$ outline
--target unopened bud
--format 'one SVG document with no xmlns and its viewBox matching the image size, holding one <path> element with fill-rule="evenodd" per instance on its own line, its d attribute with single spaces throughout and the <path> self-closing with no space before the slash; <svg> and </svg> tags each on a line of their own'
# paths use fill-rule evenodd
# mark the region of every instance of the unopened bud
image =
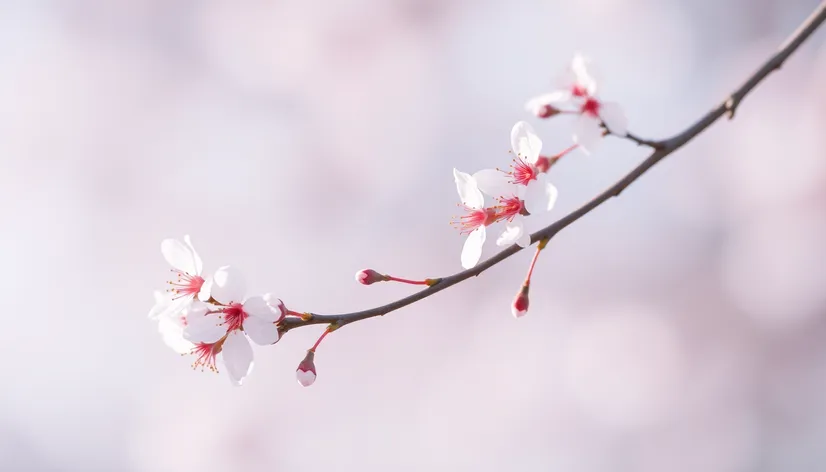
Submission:
<svg viewBox="0 0 826 472">
<path fill-rule="evenodd" d="M 529 284 L 525 283 L 521 288 L 517 295 L 513 301 L 511 309 L 512 309 L 512 313 L 515 318 L 520 318 L 526 314 L 528 310 L 529 306 Z"/>
<path fill-rule="evenodd" d="M 379 282 L 386 281 L 387 279 L 385 276 L 372 269 L 365 269 L 356 273 L 355 278 L 358 282 L 364 285 L 370 285 L 374 283 Z"/>
<path fill-rule="evenodd" d="M 314 351 L 309 350 L 306 356 L 300 363 L 296 371 L 296 376 L 298 383 L 305 387 L 312 385 L 315 381 L 317 376 L 314 361 Z"/>
<path fill-rule="evenodd" d="M 535 115 L 539 118 L 546 119 L 554 116 L 560 113 L 560 110 L 548 104 L 543 105 L 535 106 L 534 111 Z"/>
</svg>

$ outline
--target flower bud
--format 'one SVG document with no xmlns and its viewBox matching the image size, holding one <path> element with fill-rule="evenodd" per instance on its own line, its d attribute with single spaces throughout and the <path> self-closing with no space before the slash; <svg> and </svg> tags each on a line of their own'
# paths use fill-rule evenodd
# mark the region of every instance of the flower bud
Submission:
<svg viewBox="0 0 826 472">
<path fill-rule="evenodd" d="M 356 273 L 355 277 L 356 281 L 364 285 L 370 285 L 377 282 L 381 282 L 386 280 L 385 276 L 372 269 L 365 269 Z"/>
<path fill-rule="evenodd" d="M 540 105 L 534 108 L 534 114 L 539 118 L 546 119 L 556 115 L 556 114 L 560 113 L 560 110 L 548 104 Z"/>
<path fill-rule="evenodd" d="M 514 300 L 511 307 L 513 316 L 516 318 L 520 318 L 526 314 L 528 310 L 529 306 L 529 298 L 528 294 L 529 290 L 529 284 L 525 283 L 520 290 Z"/>
<path fill-rule="evenodd" d="M 298 383 L 305 387 L 312 385 L 316 379 L 316 369 L 314 363 L 314 351 L 309 350 L 306 356 L 300 363 L 296 371 L 296 376 Z"/>
</svg>

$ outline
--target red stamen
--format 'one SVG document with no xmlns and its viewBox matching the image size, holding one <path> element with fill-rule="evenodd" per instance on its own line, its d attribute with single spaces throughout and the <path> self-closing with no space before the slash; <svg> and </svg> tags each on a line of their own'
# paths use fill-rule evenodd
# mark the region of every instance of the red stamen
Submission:
<svg viewBox="0 0 826 472">
<path fill-rule="evenodd" d="M 199 293 L 205 281 L 205 279 L 197 275 L 192 275 L 176 269 L 170 269 L 176 276 L 176 281 L 170 281 L 167 283 L 173 287 L 168 290 L 175 295 L 171 298 L 176 299 L 191 296 L 193 297 Z"/>
<path fill-rule="evenodd" d="M 517 215 L 521 214 L 524 208 L 524 202 L 516 196 L 513 196 L 508 198 L 501 197 L 496 200 L 500 203 L 495 207 L 496 209 L 497 221 L 511 221 Z"/>
<path fill-rule="evenodd" d="M 595 117 L 599 117 L 600 104 L 598 100 L 588 97 L 581 107 L 581 114 Z"/>
<path fill-rule="evenodd" d="M 517 157 L 513 159 L 513 163 L 508 167 L 512 170 L 508 171 L 499 170 L 512 178 L 508 182 L 519 185 L 528 185 L 529 182 L 536 179 L 539 173 L 538 169 L 534 166 Z"/>
<path fill-rule="evenodd" d="M 487 226 L 496 221 L 496 213 L 495 208 L 474 209 L 464 206 L 465 210 L 469 213 L 465 215 L 457 218 L 450 223 L 459 230 L 461 234 L 468 234 L 482 226 Z"/>
<path fill-rule="evenodd" d="M 243 306 L 239 303 L 233 303 L 222 310 L 223 316 L 222 314 L 223 321 L 222 325 L 226 325 L 228 332 L 242 327 L 244 321 L 249 315 L 243 311 Z"/>
<path fill-rule="evenodd" d="M 213 372 L 218 372 L 216 365 L 216 357 L 220 350 L 224 340 L 221 340 L 213 344 L 199 343 L 191 350 L 191 354 L 198 356 L 192 365 L 193 370 L 200 367 L 202 372 L 206 368 Z"/>
</svg>

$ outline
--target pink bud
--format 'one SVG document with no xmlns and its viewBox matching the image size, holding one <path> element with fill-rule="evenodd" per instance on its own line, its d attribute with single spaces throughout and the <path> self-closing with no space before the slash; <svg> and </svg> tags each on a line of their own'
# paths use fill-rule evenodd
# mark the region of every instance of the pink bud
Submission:
<svg viewBox="0 0 826 472">
<path fill-rule="evenodd" d="M 560 110 L 550 105 L 546 104 L 544 105 L 537 106 L 534 110 L 535 115 L 539 118 L 547 119 L 561 112 Z"/>
<path fill-rule="evenodd" d="M 520 318 L 526 314 L 528 310 L 529 306 L 529 298 L 528 294 L 529 290 L 529 284 L 525 283 L 522 287 L 515 298 L 512 304 L 512 313 L 515 318 Z"/>
<path fill-rule="evenodd" d="M 358 282 L 364 285 L 370 285 L 377 282 L 381 282 L 386 280 L 385 276 L 372 269 L 365 269 L 356 273 L 355 278 Z"/>
<path fill-rule="evenodd" d="M 315 381 L 317 376 L 314 361 L 314 351 L 310 350 L 305 357 L 300 363 L 296 371 L 296 376 L 298 383 L 305 387 L 312 385 Z"/>
</svg>

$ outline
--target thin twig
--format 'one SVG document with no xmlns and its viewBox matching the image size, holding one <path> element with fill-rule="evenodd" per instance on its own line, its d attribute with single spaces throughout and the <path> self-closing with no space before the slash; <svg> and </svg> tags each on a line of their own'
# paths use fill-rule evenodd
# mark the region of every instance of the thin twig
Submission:
<svg viewBox="0 0 826 472">
<path fill-rule="evenodd" d="M 774 55 L 770 58 L 724 101 L 684 131 L 664 141 L 650 141 L 641 139 L 629 134 L 624 137 L 640 144 L 654 148 L 652 154 L 620 180 L 586 204 L 550 225 L 530 235 L 532 244 L 543 239 L 550 239 L 563 229 L 592 211 L 610 198 L 618 196 L 626 188 L 661 160 L 682 147 L 726 114 L 733 118 L 735 111 L 747 94 L 772 72 L 780 68 L 785 61 L 826 19 L 826 0 L 824 0 L 793 34 L 788 38 Z M 302 318 L 288 318 L 282 321 L 283 330 L 287 331 L 298 327 L 316 324 L 335 323 L 339 327 L 358 321 L 386 314 L 426 298 L 481 273 L 523 249 L 516 245 L 512 245 L 472 268 L 443 278 L 434 285 L 408 296 L 382 306 L 356 312 L 332 315 L 325 315 L 309 313 Z"/>
</svg>

